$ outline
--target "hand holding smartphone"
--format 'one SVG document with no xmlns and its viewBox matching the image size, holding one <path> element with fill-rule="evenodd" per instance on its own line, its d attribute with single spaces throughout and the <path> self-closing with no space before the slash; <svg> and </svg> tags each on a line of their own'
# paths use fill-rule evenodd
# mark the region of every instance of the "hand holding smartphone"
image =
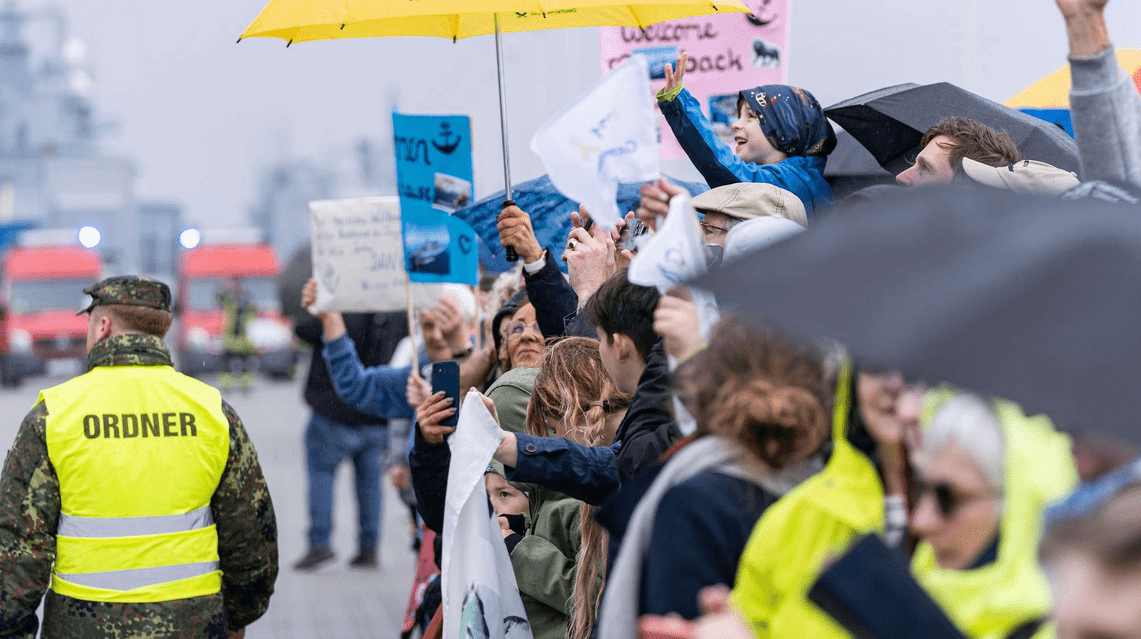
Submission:
<svg viewBox="0 0 1141 639">
<path fill-rule="evenodd" d="M 460 406 L 460 377 L 459 364 L 455 359 L 433 363 L 431 374 L 432 388 L 432 394 L 443 391 L 447 397 L 453 400 L 451 406 L 456 408 L 456 413 L 442 420 L 439 425 L 454 427 L 458 422 L 458 410 Z"/>
</svg>

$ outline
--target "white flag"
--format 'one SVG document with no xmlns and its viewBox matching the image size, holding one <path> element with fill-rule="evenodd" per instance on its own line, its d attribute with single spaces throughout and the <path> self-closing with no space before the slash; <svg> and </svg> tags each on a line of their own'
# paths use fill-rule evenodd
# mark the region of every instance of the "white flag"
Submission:
<svg viewBox="0 0 1141 639">
<path fill-rule="evenodd" d="M 484 477 L 489 463 L 502 438 L 502 433 L 476 391 L 470 391 L 464 400 L 455 432 L 448 441 L 451 451 L 443 532 L 442 583 L 443 637 L 480 639 L 532 639 L 532 634 L 499 524 L 489 509 Z"/>
<path fill-rule="evenodd" d="M 553 184 L 567 197 L 584 205 L 594 220 L 604 228 L 612 228 L 622 217 L 616 202 L 619 182 L 643 182 L 657 179 L 660 175 L 659 146 L 655 114 L 647 61 L 643 55 L 633 55 L 601 79 L 586 95 L 542 126 L 531 140 L 531 148 L 540 157 Z"/>
<path fill-rule="evenodd" d="M 633 284 L 656 287 L 662 294 L 685 281 L 706 273 L 707 261 L 704 238 L 697 215 L 687 195 L 682 194 L 673 197 L 665 220 L 654 235 L 645 239 L 627 270 L 627 279 Z M 691 293 L 697 306 L 700 332 L 704 340 L 710 340 L 712 326 L 720 319 L 716 300 L 706 291 L 690 288 Z M 675 395 L 673 402 L 679 428 L 685 436 L 696 430 L 696 422 Z M 671 355 L 669 362 L 670 369 L 675 370 L 678 364 Z"/>
</svg>

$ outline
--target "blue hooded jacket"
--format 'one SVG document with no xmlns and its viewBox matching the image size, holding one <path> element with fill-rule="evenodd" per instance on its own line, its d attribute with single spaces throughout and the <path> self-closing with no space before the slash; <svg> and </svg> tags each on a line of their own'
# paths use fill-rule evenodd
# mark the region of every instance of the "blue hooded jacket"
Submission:
<svg viewBox="0 0 1141 639">
<path fill-rule="evenodd" d="M 716 136 L 698 101 L 687 90 L 683 89 L 675 99 L 657 104 L 687 156 L 706 180 L 711 188 L 741 182 L 769 183 L 796 194 L 804 204 L 809 218 L 830 208 L 833 204 L 831 188 L 824 178 L 823 173 L 826 163 L 826 152 L 818 155 L 793 155 L 780 162 L 764 165 L 744 161 L 735 155 L 727 144 Z M 823 121 L 828 133 L 832 133 L 830 125 Z"/>
</svg>

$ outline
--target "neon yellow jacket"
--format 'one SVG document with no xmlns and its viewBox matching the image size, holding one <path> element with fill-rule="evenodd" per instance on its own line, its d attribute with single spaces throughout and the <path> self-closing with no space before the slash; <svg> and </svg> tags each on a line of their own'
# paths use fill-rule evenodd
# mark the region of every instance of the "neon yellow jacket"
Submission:
<svg viewBox="0 0 1141 639">
<path fill-rule="evenodd" d="M 1047 616 L 1051 605 L 1048 586 L 1037 559 L 1037 550 L 1043 527 L 1043 511 L 1046 505 L 1069 494 L 1077 484 L 1077 477 L 1069 437 L 1056 431 L 1045 416 L 1027 417 L 1016 404 L 994 400 L 991 405 L 1003 429 L 1005 444 L 1005 479 L 1003 515 L 1000 525 L 998 556 L 994 562 L 976 569 L 963 571 L 945 570 L 938 567 L 931 547 L 925 543 L 919 544 L 912 561 L 912 570 L 919 582 L 963 632 L 974 639 L 1001 639 L 1028 621 Z M 925 403 L 928 415 L 951 396 L 948 391 L 932 391 Z M 1041 639 L 1055 636 L 1054 628 L 1047 624 L 1034 636 Z"/>
<path fill-rule="evenodd" d="M 812 638 L 849 637 L 848 633 L 806 598 L 825 562 L 844 553 L 855 540 L 869 532 L 882 532 L 884 527 L 884 494 L 878 472 L 870 460 L 847 441 L 847 417 L 850 404 L 850 370 L 845 370 L 839 385 L 833 417 L 833 452 L 825 468 L 780 499 L 762 515 L 747 544 L 739 565 L 733 601 L 760 638 Z"/>
</svg>

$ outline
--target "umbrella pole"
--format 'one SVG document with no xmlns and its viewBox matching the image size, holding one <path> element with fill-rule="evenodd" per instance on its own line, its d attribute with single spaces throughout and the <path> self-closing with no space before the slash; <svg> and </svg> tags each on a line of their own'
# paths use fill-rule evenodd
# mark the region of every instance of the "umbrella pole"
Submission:
<svg viewBox="0 0 1141 639">
<path fill-rule="evenodd" d="M 501 133 L 505 187 L 505 200 L 503 204 L 503 208 L 514 205 L 509 163 L 508 124 L 506 113 L 506 96 L 503 75 L 503 59 L 500 27 L 497 12 L 493 16 L 495 31 L 495 38 L 498 88 L 499 92 L 499 107 L 501 119 Z M 514 246 L 506 246 L 505 251 L 505 259 L 510 262 L 518 261 L 518 256 Z"/>
</svg>

